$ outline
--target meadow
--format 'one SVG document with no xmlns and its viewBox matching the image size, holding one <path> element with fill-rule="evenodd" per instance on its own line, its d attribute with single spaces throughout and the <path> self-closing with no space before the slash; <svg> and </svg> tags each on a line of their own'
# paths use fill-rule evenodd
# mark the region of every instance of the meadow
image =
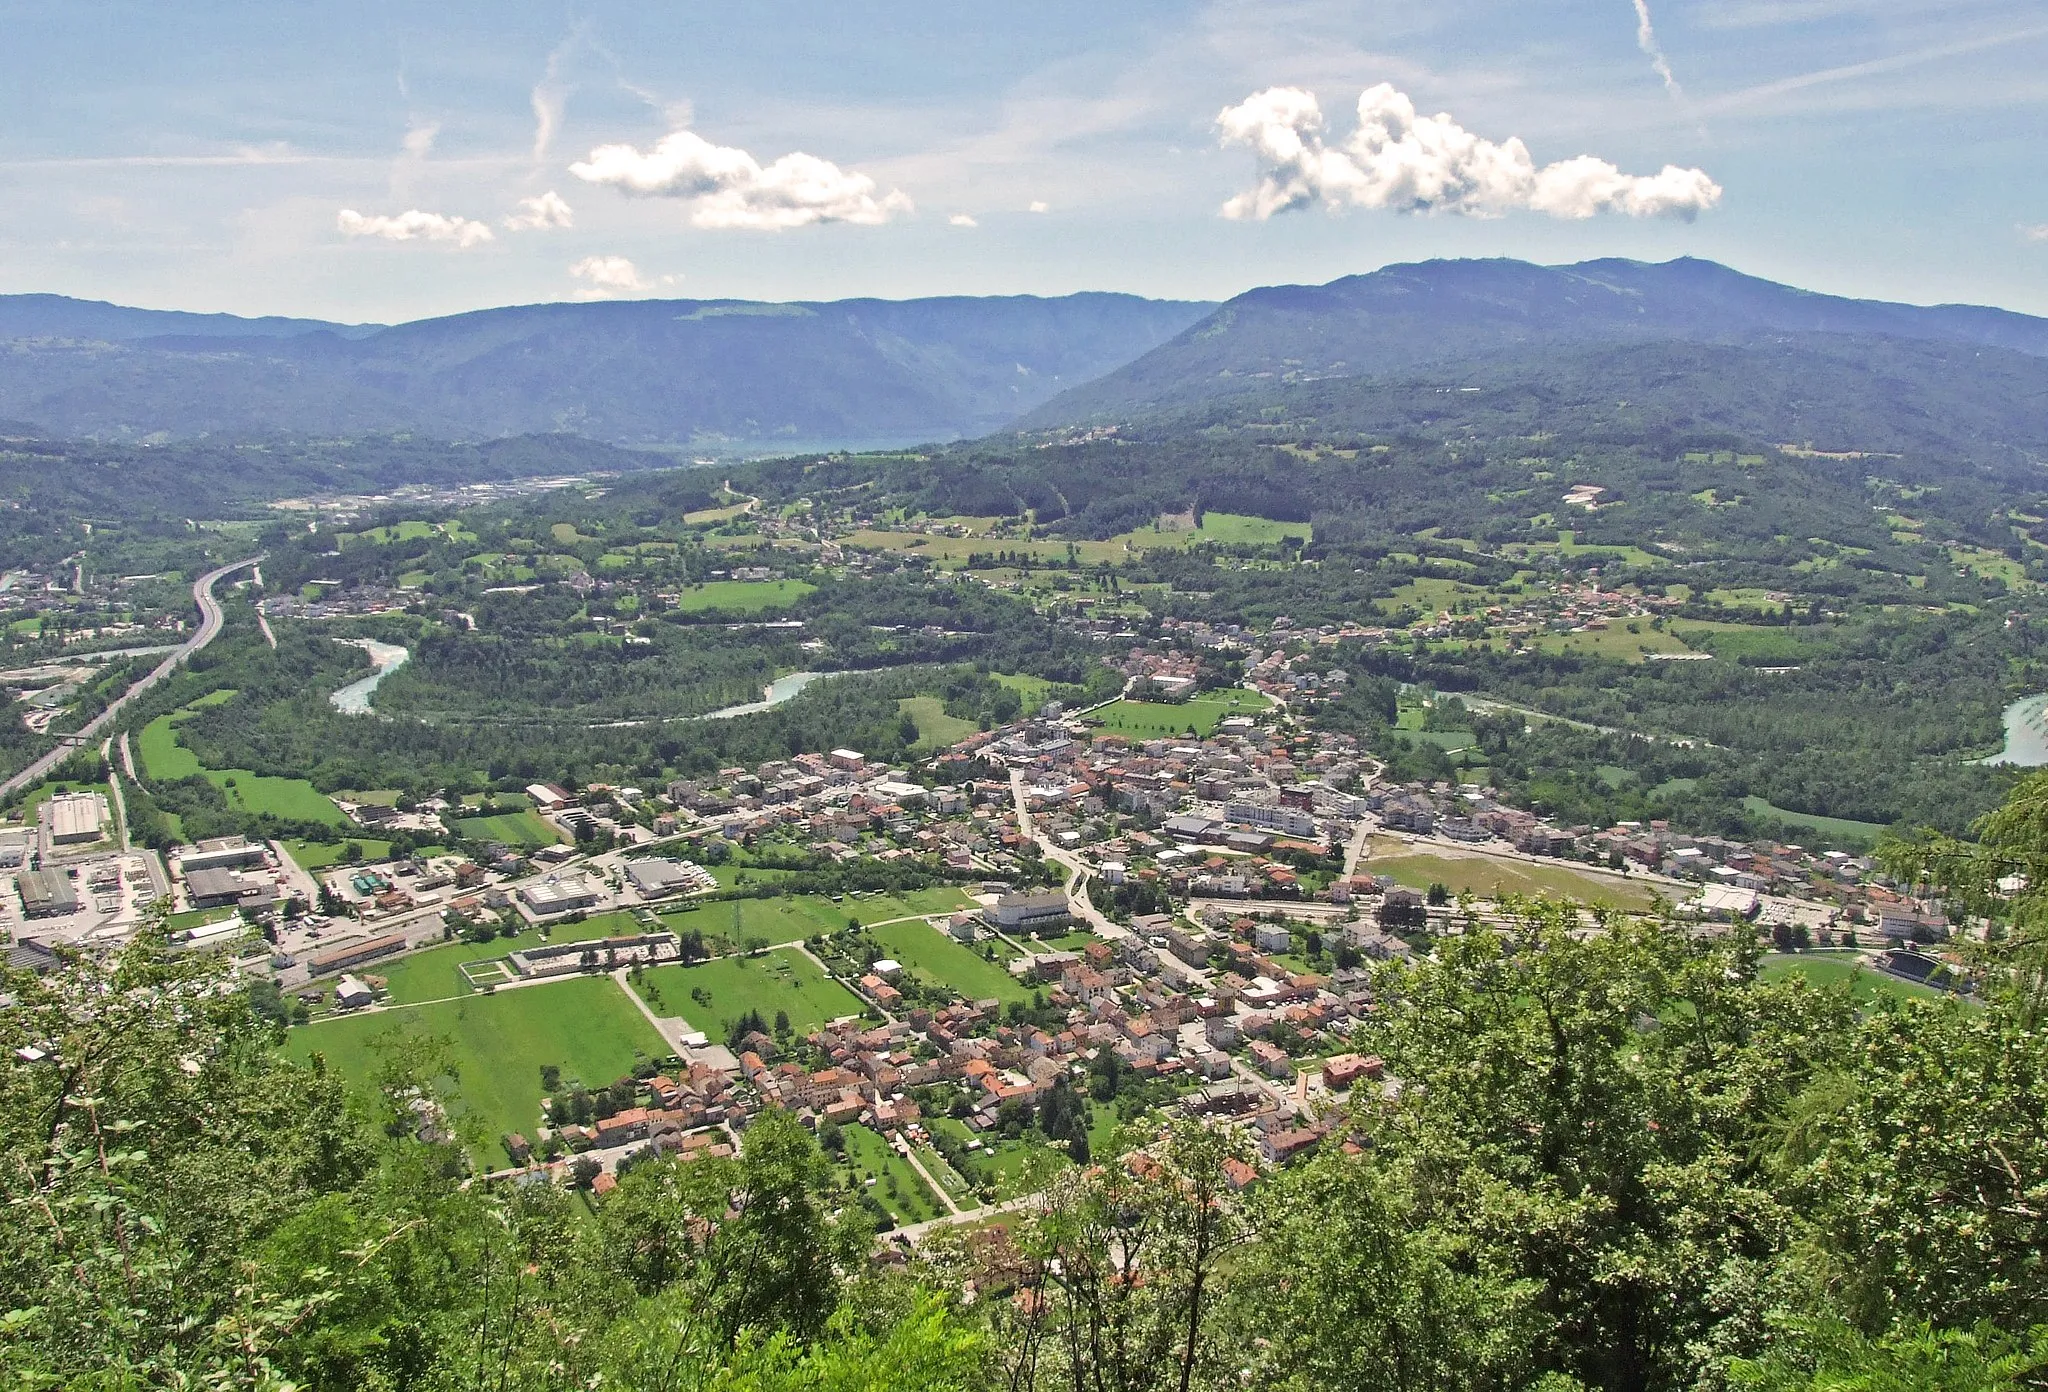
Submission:
<svg viewBox="0 0 2048 1392">
<path fill-rule="evenodd" d="M 831 980 L 807 956 L 785 948 L 756 957 L 728 957 L 689 966 L 663 966 L 637 974 L 632 987 L 659 1016 L 683 1018 L 717 1042 L 725 1042 L 734 1024 L 749 1012 L 757 1012 L 764 1023 L 773 1025 L 778 1011 L 787 1013 L 792 1029 L 802 1035 L 833 1019 L 862 1014 L 864 1004 L 846 988 Z"/>
<path fill-rule="evenodd" d="M 911 921 L 870 928 L 867 933 L 892 957 L 917 974 L 948 987 L 967 1000 L 995 998 L 1004 1002 L 1028 1000 L 1032 992 L 1010 975 L 1001 961 L 989 962 L 976 951 L 953 940 L 950 936 L 924 923 Z"/>
<path fill-rule="evenodd" d="M 541 1067 L 559 1066 L 565 1084 L 601 1087 L 630 1072 L 638 1059 L 666 1057 L 669 1049 L 609 977 L 580 978 L 408 1008 L 324 1019 L 289 1031 L 286 1052 L 302 1062 L 319 1053 L 336 1073 L 364 1095 L 373 1094 L 376 1076 L 389 1049 L 400 1058 L 425 1059 L 437 1040 L 445 1040 L 451 1120 L 475 1160 L 492 1169 L 509 1163 L 501 1138 L 511 1130 L 531 1135 L 540 1122 Z"/>
<path fill-rule="evenodd" d="M 177 739 L 176 726 L 186 713 L 179 710 L 151 720 L 141 731 L 136 747 L 147 777 L 156 782 L 202 775 L 220 789 L 231 808 L 255 814 L 269 813 L 281 818 L 323 822 L 340 828 L 351 825 L 344 813 L 305 779 L 261 775 L 246 769 L 217 770 L 204 767 L 197 757 Z M 234 691 L 218 691 L 190 704 L 185 710 L 230 699 Z"/>
<path fill-rule="evenodd" d="M 1185 734 L 1191 727 L 1198 735 L 1206 737 L 1228 716 L 1253 714 L 1271 708 L 1272 702 L 1262 694 L 1248 689 L 1237 688 L 1202 693 L 1184 702 L 1175 704 L 1118 700 L 1090 714 L 1086 719 L 1104 733 L 1122 735 L 1135 739 L 1171 738 Z"/>
</svg>

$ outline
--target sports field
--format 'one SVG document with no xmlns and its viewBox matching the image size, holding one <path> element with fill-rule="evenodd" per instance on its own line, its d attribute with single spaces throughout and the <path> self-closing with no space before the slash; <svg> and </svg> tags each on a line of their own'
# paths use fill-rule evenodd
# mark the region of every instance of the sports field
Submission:
<svg viewBox="0 0 2048 1392">
<path fill-rule="evenodd" d="M 477 1162 L 495 1169 L 509 1163 L 500 1138 L 510 1130 L 530 1134 L 540 1124 L 541 1066 L 559 1066 L 564 1082 L 599 1088 L 630 1072 L 639 1057 L 666 1057 L 669 1049 L 610 978 L 581 978 L 416 1007 L 320 1020 L 291 1030 L 285 1047 L 292 1057 L 304 1061 L 318 1052 L 342 1078 L 367 1093 L 372 1087 L 385 1048 L 421 1050 L 426 1039 L 446 1037 L 455 1098 L 450 1117 Z"/>
<path fill-rule="evenodd" d="M 1227 716 L 1252 714 L 1269 709 L 1273 703 L 1262 694 L 1245 688 L 1204 692 L 1183 703 L 1173 704 L 1119 700 L 1086 717 L 1105 733 L 1119 734 L 1136 739 L 1169 738 L 1186 733 L 1191 728 L 1200 736 L 1207 737 Z"/>
<path fill-rule="evenodd" d="M 1765 981 L 1801 977 L 1817 987 L 1832 987 L 1846 984 L 1853 998 L 1862 1004 L 1882 996 L 1911 1000 L 1953 999 L 1950 993 L 1898 978 L 1864 965 L 1859 956 L 1853 953 L 1774 954 L 1764 958 L 1759 967 L 1759 977 Z"/>
<path fill-rule="evenodd" d="M 789 606 L 814 591 L 816 587 L 804 581 L 782 579 L 771 581 L 710 581 L 684 589 L 678 597 L 676 607 L 683 612 L 699 612 L 713 609 L 741 613 L 753 613 Z"/>
<path fill-rule="evenodd" d="M 1588 874 L 1564 865 L 1474 854 L 1458 855 L 1413 850 L 1402 841 L 1375 837 L 1368 846 L 1369 855 L 1358 863 L 1358 874 L 1390 875 L 1397 884 L 1421 890 L 1440 882 L 1454 894 L 1464 890 L 1484 899 L 1506 894 L 1549 897 L 1626 908 L 1649 908 L 1653 892 L 1651 887 L 1616 877 Z"/>
<path fill-rule="evenodd" d="M 1001 963 L 985 960 L 978 952 L 954 941 L 950 936 L 922 922 L 911 921 L 869 928 L 869 935 L 886 950 L 888 955 L 919 975 L 950 988 L 968 1001 L 994 997 L 1005 1002 L 1030 999 L 1031 991 L 1013 978 Z"/>
<path fill-rule="evenodd" d="M 542 847 L 556 844 L 563 839 L 554 827 L 529 808 L 485 817 L 473 817 L 458 819 L 456 826 L 458 834 L 469 840 L 498 842 L 510 847 Z"/>
<path fill-rule="evenodd" d="M 786 948 L 757 957 L 731 957 L 689 966 L 664 966 L 640 973 L 634 988 L 659 1016 L 680 1018 L 722 1043 L 736 1021 L 752 1010 L 772 1027 L 778 1010 L 787 1013 L 793 1030 L 804 1034 L 833 1019 L 861 1014 L 864 1004 L 848 990 L 828 978 L 807 957 Z M 705 1000 L 692 994 L 703 991 Z"/>
</svg>

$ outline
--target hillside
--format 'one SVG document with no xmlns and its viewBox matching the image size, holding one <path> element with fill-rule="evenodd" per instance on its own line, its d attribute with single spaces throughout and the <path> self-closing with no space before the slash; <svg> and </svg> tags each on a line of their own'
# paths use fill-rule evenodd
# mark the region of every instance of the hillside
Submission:
<svg viewBox="0 0 2048 1392">
<path fill-rule="evenodd" d="M 1128 419 L 1318 379 L 1410 375 L 1418 369 L 1530 354 L 1531 350 L 1631 345 L 1660 341 L 1723 344 L 1756 343 L 1787 334 L 1927 343 L 1962 349 L 1984 348 L 2048 356 L 2048 320 L 1970 306 L 1920 307 L 1819 295 L 1747 276 L 1711 262 L 1683 259 L 1656 265 L 1611 259 L 1550 268 L 1509 260 L 1439 261 L 1397 266 L 1316 286 L 1273 286 L 1243 293 L 1141 358 L 1046 403 L 1018 422 L 1024 429 Z"/>
<path fill-rule="evenodd" d="M 1015 297 L 769 304 L 738 301 L 643 301 L 502 308 L 384 328 L 154 313 L 40 296 L 0 297 L 0 419 L 29 422 L 50 434 L 129 438 L 156 435 L 343 435 L 405 431 L 453 439 L 567 431 L 615 443 L 680 446 L 707 452 L 883 446 L 981 433 L 1160 344 L 1211 306 L 1107 294 Z"/>
</svg>

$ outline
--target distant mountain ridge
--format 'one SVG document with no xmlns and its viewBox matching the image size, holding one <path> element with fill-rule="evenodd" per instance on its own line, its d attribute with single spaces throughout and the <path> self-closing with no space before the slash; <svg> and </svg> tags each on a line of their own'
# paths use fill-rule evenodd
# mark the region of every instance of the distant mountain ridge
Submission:
<svg viewBox="0 0 2048 1392">
<path fill-rule="evenodd" d="M 1745 275 L 1713 262 L 1685 258 L 1657 264 L 1611 259 L 1548 268 L 1514 260 L 1435 261 L 1398 265 L 1320 285 L 1263 287 L 1239 295 L 1153 351 L 1026 414 L 1017 424 L 1024 429 L 1099 422 L 1182 408 L 1288 383 L 1412 374 L 1415 369 L 1517 356 L 1534 349 L 1648 342 L 1742 343 L 1784 334 L 1903 339 L 2048 356 L 2048 320 L 1979 306 L 1915 306 L 1822 295 Z"/>
<path fill-rule="evenodd" d="M 678 300 L 552 304 L 494 309 L 386 327 L 143 311 L 52 296 L 0 296 L 0 417 L 33 423 L 47 434 L 106 438 L 336 436 L 406 432 L 461 440 L 569 432 L 616 444 L 727 452 L 873 447 L 957 438 L 993 430 L 1060 391 L 1096 377 L 1160 344 L 1213 306 L 1093 293 L 1051 298 L 1024 296 L 786 303 Z"/>
</svg>

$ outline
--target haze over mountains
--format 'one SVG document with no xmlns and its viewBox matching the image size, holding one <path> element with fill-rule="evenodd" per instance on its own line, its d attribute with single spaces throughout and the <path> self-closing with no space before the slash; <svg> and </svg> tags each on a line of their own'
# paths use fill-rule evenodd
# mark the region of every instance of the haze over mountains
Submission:
<svg viewBox="0 0 2048 1392">
<path fill-rule="evenodd" d="M 396 432 L 465 441 L 544 433 L 725 455 L 868 448 L 1109 422 L 1163 429 L 1242 427 L 1265 412 L 1357 431 L 1427 423 L 1431 386 L 1502 392 L 1503 419 L 1537 430 L 1558 411 L 1713 427 L 1839 449 L 1961 450 L 1981 460 L 2028 464 L 2048 451 L 2048 321 L 1991 308 L 1910 306 L 1813 294 L 1687 258 L 1657 265 L 1609 259 L 1553 268 L 1506 260 L 1420 262 L 1313 286 L 1256 288 L 1219 306 L 1108 294 L 776 304 L 736 301 L 642 301 L 509 307 L 389 327 L 143 311 L 41 295 L 0 297 L 0 415 L 52 435 L 107 439 L 331 437 Z"/>
</svg>

